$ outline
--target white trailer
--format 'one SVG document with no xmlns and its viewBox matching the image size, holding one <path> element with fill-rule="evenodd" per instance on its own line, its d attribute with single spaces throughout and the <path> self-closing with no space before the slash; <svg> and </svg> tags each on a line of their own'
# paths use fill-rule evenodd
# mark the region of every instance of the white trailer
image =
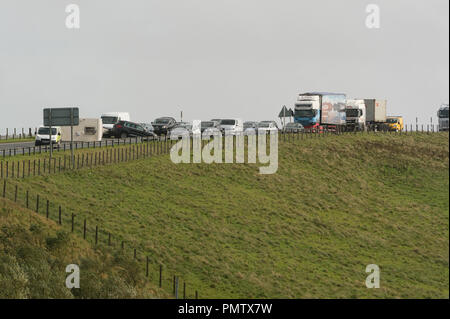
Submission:
<svg viewBox="0 0 450 319">
<path fill-rule="evenodd" d="M 79 118 L 79 125 L 73 127 L 73 142 L 98 142 L 102 140 L 103 132 L 103 126 L 102 119 L 93 118 Z M 61 127 L 62 135 L 62 141 L 67 142 L 71 141 L 71 128 L 72 127 L 68 126 Z"/>
<path fill-rule="evenodd" d="M 384 130 L 388 129 L 387 120 L 387 110 L 386 112 L 387 105 L 387 101 L 380 99 L 364 99 L 366 110 L 366 124 L 375 130 Z"/>
</svg>

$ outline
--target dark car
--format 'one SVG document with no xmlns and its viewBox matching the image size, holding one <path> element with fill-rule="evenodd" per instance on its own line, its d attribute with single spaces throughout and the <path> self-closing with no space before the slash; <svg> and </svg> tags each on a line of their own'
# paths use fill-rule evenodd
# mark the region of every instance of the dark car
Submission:
<svg viewBox="0 0 450 319">
<path fill-rule="evenodd" d="M 175 119 L 171 117 L 160 117 L 162 118 L 157 118 L 152 124 L 152 125 L 154 129 L 154 133 L 158 135 L 168 135 L 168 134 L 172 128 L 174 128 L 177 123 Z"/>
<path fill-rule="evenodd" d="M 112 130 L 112 134 L 113 136 L 123 138 L 140 136 L 141 137 L 156 137 L 155 133 L 152 132 L 148 130 L 142 125 L 140 124 L 127 121 L 120 121 L 116 124 L 115 124 Z"/>
</svg>

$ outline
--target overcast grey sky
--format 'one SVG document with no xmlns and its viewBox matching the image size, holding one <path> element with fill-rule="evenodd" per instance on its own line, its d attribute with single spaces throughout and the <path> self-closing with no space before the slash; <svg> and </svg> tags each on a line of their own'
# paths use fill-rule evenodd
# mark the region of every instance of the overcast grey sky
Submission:
<svg viewBox="0 0 450 319">
<path fill-rule="evenodd" d="M 417 115 L 424 122 L 435 116 L 440 104 L 449 100 L 449 0 L 443 0 L 313 0 L 134 0 L 122 1 L 100 0 L 0 0 L 0 133 L 6 128 L 36 126 L 42 123 L 42 107 L 79 106 L 82 117 L 99 117 L 103 111 L 129 111 L 134 121 L 149 122 L 162 114 L 178 118 L 181 109 L 186 120 L 231 117 L 260 120 L 275 118 L 283 104 L 292 107 L 298 93 L 309 91 L 330 91 L 347 93 L 348 97 L 388 99 L 388 114 L 402 114 L 411 123 Z M 78 4 L 81 11 L 81 29 L 67 30 L 65 6 L 71 3 Z M 381 29 L 366 29 L 366 5 L 370 3 L 379 4 L 381 11 Z"/>
</svg>

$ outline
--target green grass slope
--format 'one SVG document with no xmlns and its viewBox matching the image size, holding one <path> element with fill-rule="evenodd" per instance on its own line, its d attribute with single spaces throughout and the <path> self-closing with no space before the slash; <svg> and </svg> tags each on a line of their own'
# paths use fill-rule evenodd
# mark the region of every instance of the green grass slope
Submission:
<svg viewBox="0 0 450 319">
<path fill-rule="evenodd" d="M 92 249 L 88 243 L 78 237 L 63 230 L 53 222 L 0 198 L 0 299 L 9 298 L 153 298 L 164 298 L 168 295 L 153 287 L 143 275 L 139 265 L 130 258 L 112 250 Z M 68 264 L 77 264 L 80 268 L 80 289 L 68 289 L 65 284 L 68 274 L 65 270 Z"/>
<path fill-rule="evenodd" d="M 166 155 L 117 165 L 16 181 L 20 187 L 45 195 L 53 202 L 99 225 L 149 254 L 153 268 L 160 264 L 178 274 L 204 297 L 265 298 L 449 298 L 449 161 L 448 134 L 411 134 L 407 135 L 369 134 L 304 139 L 293 142 L 279 142 L 279 171 L 272 175 L 260 175 L 256 164 L 173 164 Z M 367 289 L 365 285 L 367 264 L 378 264 L 381 270 L 381 289 Z"/>
</svg>

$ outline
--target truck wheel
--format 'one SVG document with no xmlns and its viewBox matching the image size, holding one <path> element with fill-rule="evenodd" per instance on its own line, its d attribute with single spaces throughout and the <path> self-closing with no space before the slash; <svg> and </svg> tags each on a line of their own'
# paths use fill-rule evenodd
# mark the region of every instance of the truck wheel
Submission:
<svg viewBox="0 0 450 319">
<path fill-rule="evenodd" d="M 127 133 L 126 132 L 122 132 L 124 133 L 121 133 L 121 138 L 124 139 L 128 137 Z"/>
</svg>

